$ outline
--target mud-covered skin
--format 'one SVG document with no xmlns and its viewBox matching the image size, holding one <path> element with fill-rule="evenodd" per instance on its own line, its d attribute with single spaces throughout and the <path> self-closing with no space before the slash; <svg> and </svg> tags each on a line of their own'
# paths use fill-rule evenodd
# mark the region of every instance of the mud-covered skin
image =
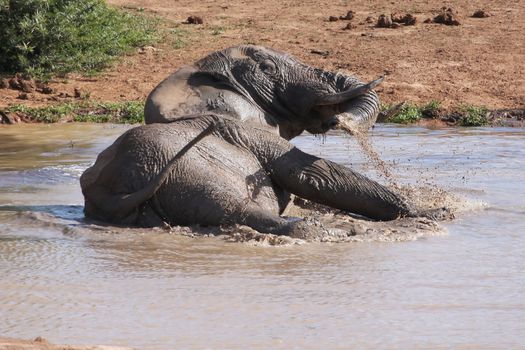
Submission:
<svg viewBox="0 0 525 350">
<path fill-rule="evenodd" d="M 375 123 L 379 109 L 378 96 L 372 91 L 365 91 L 356 96 L 345 95 L 364 85 L 354 77 L 314 68 L 302 63 L 286 53 L 259 46 L 241 45 L 213 53 L 191 65 L 182 67 L 159 84 L 148 96 L 145 108 L 145 120 L 147 124 L 172 121 L 184 116 L 211 112 L 242 121 L 248 124 L 269 127 L 288 140 L 300 134 L 305 130 L 312 133 L 323 133 L 332 128 L 342 119 L 348 124 L 366 130 Z"/>
<path fill-rule="evenodd" d="M 247 225 L 261 232 L 280 234 L 292 234 L 298 230 L 305 230 L 304 223 L 287 221 L 279 216 L 289 201 L 290 193 L 312 201 L 379 220 L 390 220 L 401 216 L 414 214 L 399 197 L 381 185 L 341 165 L 304 153 L 287 141 L 264 128 L 249 126 L 239 121 L 209 114 L 179 120 L 171 123 L 139 126 L 126 132 L 109 147 L 100 154 L 95 164 L 84 172 L 80 180 L 85 200 L 85 213 L 87 217 L 117 224 L 141 226 L 156 226 L 165 222 L 174 225 L 217 225 L 234 223 Z M 196 142 L 180 159 L 170 162 L 183 147 L 207 130 L 212 133 Z M 158 188 L 147 194 L 143 191 L 167 168 L 169 172 Z M 133 197 L 137 199 L 132 206 L 128 207 L 127 200 Z"/>
<path fill-rule="evenodd" d="M 176 225 L 220 225 L 226 223 L 244 224 L 260 232 L 306 236 L 313 226 L 300 221 L 291 222 L 280 217 L 292 194 L 333 208 L 346 210 L 376 220 L 392 220 L 401 216 L 418 215 L 401 198 L 383 186 L 343 166 L 302 152 L 287 141 L 306 130 L 312 133 L 322 133 L 342 125 L 351 130 L 367 130 L 376 120 L 379 108 L 378 97 L 372 90 L 380 80 L 365 84 L 352 77 L 312 68 L 281 52 L 262 47 L 248 45 L 234 47 L 213 53 L 192 65 L 180 69 L 160 84 L 149 96 L 145 108 L 146 125 L 128 131 L 99 156 L 95 164 L 81 176 L 86 216 L 103 221 L 124 225 L 155 226 L 165 223 Z"/>
</svg>

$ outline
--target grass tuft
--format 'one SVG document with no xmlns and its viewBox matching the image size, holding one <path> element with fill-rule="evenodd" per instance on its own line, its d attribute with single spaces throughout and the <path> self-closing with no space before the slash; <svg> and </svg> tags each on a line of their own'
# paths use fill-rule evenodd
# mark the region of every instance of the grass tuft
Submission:
<svg viewBox="0 0 525 350">
<path fill-rule="evenodd" d="M 468 105 L 461 108 L 464 114 L 460 120 L 458 125 L 465 126 L 485 126 L 489 124 L 487 116 L 488 112 L 488 109 L 482 106 L 476 106 Z"/>
<path fill-rule="evenodd" d="M 176 28 L 171 28 L 165 31 L 164 37 L 164 41 L 168 42 L 173 48 L 178 49 L 185 47 L 189 44 L 189 34 L 187 30 L 175 27 Z"/>
<path fill-rule="evenodd" d="M 441 103 L 439 101 L 433 100 L 426 104 L 421 107 L 420 106 L 422 117 L 425 118 L 435 119 L 439 117 L 439 112 L 441 107 Z"/>
<path fill-rule="evenodd" d="M 25 106 L 26 105 L 14 105 L 7 108 L 7 111 L 17 113 L 22 115 L 33 121 L 47 123 L 54 123 L 64 118 L 73 112 L 75 108 L 75 104 L 69 103 L 65 103 L 59 105 L 49 106 L 37 108 Z"/>
<path fill-rule="evenodd" d="M 421 108 L 416 105 L 412 103 L 405 103 L 399 112 L 395 114 L 387 120 L 388 122 L 404 124 L 408 124 L 413 123 L 419 121 L 423 117 L 422 113 Z"/>
<path fill-rule="evenodd" d="M 75 71 L 89 74 L 93 74 L 105 68 L 118 56 L 128 52 L 131 48 L 154 42 L 157 38 L 157 22 L 151 18 L 117 10 L 109 6 L 102 0 L 0 0 L 0 22 L 2 26 L 0 33 L 0 70 L 9 73 L 22 72 L 38 77 L 43 77 Z"/>
<path fill-rule="evenodd" d="M 144 103 L 140 101 L 131 101 L 112 103 L 101 103 L 84 101 L 84 102 L 65 103 L 57 105 L 37 108 L 20 105 L 9 106 L 5 111 L 19 114 L 24 118 L 35 122 L 52 123 L 58 122 L 62 120 L 71 120 L 77 122 L 108 123 L 135 124 L 144 122 Z"/>
<path fill-rule="evenodd" d="M 223 34 L 226 30 L 226 27 L 222 26 L 215 26 L 213 27 L 212 28 L 211 35 L 215 36 L 219 36 Z"/>
</svg>

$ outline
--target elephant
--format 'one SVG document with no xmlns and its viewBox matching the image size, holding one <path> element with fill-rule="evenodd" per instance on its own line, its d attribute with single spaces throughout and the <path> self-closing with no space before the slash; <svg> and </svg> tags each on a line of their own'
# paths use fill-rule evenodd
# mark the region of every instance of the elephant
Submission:
<svg viewBox="0 0 525 350">
<path fill-rule="evenodd" d="M 128 130 L 99 155 L 94 165 L 81 174 L 80 182 L 85 201 L 84 210 L 86 217 L 113 224 L 152 227 L 160 225 L 205 225 L 240 224 L 249 226 L 260 232 L 287 235 L 306 229 L 301 220 L 290 220 L 281 216 L 289 202 L 292 194 L 311 201 L 377 220 L 391 220 L 404 216 L 439 217 L 442 210 L 425 211 L 414 207 L 401 197 L 384 186 L 346 167 L 306 153 L 291 144 L 289 140 L 305 131 L 312 133 L 324 133 L 344 123 L 366 131 L 375 121 L 379 108 L 378 96 L 372 89 L 380 80 L 365 85 L 355 78 L 310 67 L 282 52 L 262 47 L 248 45 L 229 48 L 212 54 L 192 65 L 181 68 L 152 91 L 145 104 L 145 124 Z"/>
<path fill-rule="evenodd" d="M 372 90 L 382 79 L 375 80 L 368 84 L 364 84 L 354 77 L 310 67 L 287 54 L 273 49 L 250 45 L 240 45 L 213 53 L 191 65 L 182 67 L 159 84 L 148 96 L 145 106 L 145 124 L 170 122 L 184 116 L 209 112 L 230 117 L 248 124 L 268 127 L 287 140 L 299 135 L 305 130 L 313 134 L 322 134 L 344 123 L 357 131 L 365 131 L 375 123 L 379 109 L 379 100 L 377 94 Z"/>
</svg>

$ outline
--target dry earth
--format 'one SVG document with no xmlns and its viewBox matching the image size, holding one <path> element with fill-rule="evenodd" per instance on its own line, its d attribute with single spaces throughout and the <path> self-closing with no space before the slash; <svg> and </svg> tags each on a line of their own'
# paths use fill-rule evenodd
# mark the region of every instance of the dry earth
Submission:
<svg viewBox="0 0 525 350">
<path fill-rule="evenodd" d="M 57 93 L 53 96 L 38 93 L 30 94 L 29 100 L 20 101 L 18 91 L 0 88 L 0 108 L 15 103 L 41 105 L 67 99 L 74 95 L 74 88 L 79 88 L 95 99 L 105 101 L 136 100 L 144 99 L 154 86 L 180 66 L 194 61 L 210 52 L 241 43 L 250 43 L 269 46 L 289 52 L 309 64 L 326 69 L 339 70 L 357 75 L 364 81 L 386 74 L 386 80 L 378 89 L 383 102 L 397 102 L 405 100 L 422 103 L 432 100 L 442 101 L 444 108 L 466 104 L 481 105 L 491 108 L 525 108 L 525 6 L 522 0 L 471 1 L 435 2 L 426 0 L 410 1 L 284 1 L 280 0 L 258 1 L 236 1 L 109 0 L 110 4 L 134 11 L 143 8 L 145 13 L 165 19 L 166 26 L 176 30 L 172 40 L 136 50 L 135 54 L 126 57 L 112 69 L 96 77 L 71 76 L 65 81 L 55 81 L 51 85 Z M 396 24 L 397 28 L 376 28 L 378 16 L 394 14 L 403 15 L 408 13 L 416 18 L 415 25 Z M 437 16 L 443 6 L 451 8 L 460 25 L 448 25 L 423 22 L 428 18 Z M 204 24 L 183 24 L 189 16 L 200 16 Z M 491 16 L 484 18 L 472 18 L 472 14 L 481 8 Z M 350 10 L 354 11 L 352 20 L 338 19 Z M 60 91 L 63 97 L 56 97 Z"/>
</svg>

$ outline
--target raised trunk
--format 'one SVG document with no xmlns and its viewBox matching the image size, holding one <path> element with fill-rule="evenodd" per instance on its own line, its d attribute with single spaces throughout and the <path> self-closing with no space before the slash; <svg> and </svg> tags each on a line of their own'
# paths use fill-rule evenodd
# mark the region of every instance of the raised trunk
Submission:
<svg viewBox="0 0 525 350">
<path fill-rule="evenodd" d="M 377 94 L 372 90 L 350 99 L 340 104 L 338 109 L 341 112 L 338 116 L 339 121 L 355 125 L 360 131 L 368 130 L 376 121 L 379 110 L 379 99 Z M 354 89 L 366 85 L 354 77 L 350 77 L 337 74 L 336 81 L 336 87 L 338 91 L 345 91 Z"/>
</svg>

